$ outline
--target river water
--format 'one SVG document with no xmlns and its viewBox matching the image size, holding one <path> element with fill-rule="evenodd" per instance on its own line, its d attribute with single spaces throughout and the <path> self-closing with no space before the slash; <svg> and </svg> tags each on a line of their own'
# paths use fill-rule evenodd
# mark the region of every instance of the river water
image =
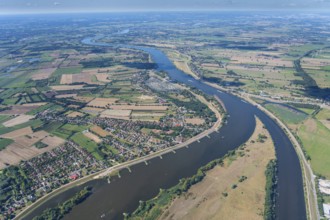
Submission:
<svg viewBox="0 0 330 220">
<path fill-rule="evenodd" d="M 218 133 L 214 132 L 210 136 L 192 144 L 187 148 L 182 148 L 171 153 L 149 160 L 147 165 L 143 162 L 131 167 L 131 172 L 126 169 L 120 171 L 120 177 L 112 177 L 110 185 L 105 179 L 93 180 L 78 187 L 73 188 L 50 199 L 31 212 L 25 219 L 30 219 L 34 216 L 40 214 L 45 208 L 54 207 L 57 203 L 65 201 L 85 186 L 93 186 L 93 194 L 85 201 L 74 208 L 64 219 L 77 219 L 82 220 L 101 219 L 101 215 L 105 219 L 123 219 L 123 213 L 133 212 L 138 206 L 140 200 L 148 200 L 156 196 L 161 188 L 168 188 L 178 183 L 180 179 L 194 175 L 198 168 L 217 158 L 224 156 L 228 151 L 236 148 L 247 141 L 254 131 L 255 125 L 255 115 L 259 117 L 268 129 L 275 144 L 278 161 L 278 198 L 276 206 L 277 219 L 301 220 L 306 218 L 306 214 L 301 167 L 295 150 L 288 138 L 281 128 L 270 118 L 256 107 L 243 101 L 238 97 L 222 92 L 202 82 L 197 80 L 177 69 L 164 53 L 156 48 L 121 45 L 114 45 L 118 47 L 123 47 L 141 50 L 150 54 L 153 60 L 158 66 L 158 71 L 166 71 L 171 79 L 199 89 L 209 95 L 216 95 L 221 99 L 226 108 L 227 112 L 230 116 L 225 124 Z M 95 42 L 95 38 L 85 38 L 82 43 L 93 46 L 115 46 L 110 44 Z"/>
</svg>

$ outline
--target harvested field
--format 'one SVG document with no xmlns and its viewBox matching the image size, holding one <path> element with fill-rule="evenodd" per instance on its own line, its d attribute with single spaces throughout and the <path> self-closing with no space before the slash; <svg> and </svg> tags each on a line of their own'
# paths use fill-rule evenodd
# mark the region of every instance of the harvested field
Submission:
<svg viewBox="0 0 330 220">
<path fill-rule="evenodd" d="M 97 143 L 101 143 L 102 141 L 98 136 L 88 131 L 84 131 L 83 133 L 84 135 L 85 136 L 90 139 Z"/>
<path fill-rule="evenodd" d="M 0 112 L 0 115 L 19 115 L 24 114 L 39 107 L 38 105 L 15 105 L 11 107 L 11 109 L 3 111 Z"/>
<path fill-rule="evenodd" d="M 84 87 L 84 85 L 61 85 L 57 86 L 51 86 L 51 89 L 57 91 L 75 90 L 91 89 L 93 89 L 96 87 Z"/>
<path fill-rule="evenodd" d="M 21 136 L 28 135 L 32 134 L 33 132 L 31 128 L 32 127 L 24 127 L 26 128 L 19 129 L 2 135 L 0 135 L 0 137 L 4 138 L 13 139 L 17 138 Z"/>
<path fill-rule="evenodd" d="M 106 110 L 101 113 L 100 117 L 111 118 L 122 119 L 129 120 L 130 116 L 132 111 L 130 110 Z"/>
<path fill-rule="evenodd" d="M 12 127 L 16 125 L 22 124 L 29 121 L 29 120 L 34 118 L 34 116 L 28 115 L 21 115 L 19 116 L 14 118 L 10 120 L 3 123 L 4 126 L 7 127 Z"/>
<path fill-rule="evenodd" d="M 45 137 L 41 142 L 47 145 L 48 145 L 47 148 L 50 147 L 48 148 L 53 148 L 65 143 L 65 140 L 56 136 L 48 135 L 50 136 Z"/>
<path fill-rule="evenodd" d="M 20 129 L 13 132 L 8 133 L 1 136 L 13 139 L 14 143 L 11 144 L 4 149 L 5 150 L 0 151 L 0 169 L 6 168 L 6 164 L 13 165 L 18 164 L 22 160 L 27 160 L 32 158 L 38 155 L 53 149 L 66 141 L 58 137 L 53 136 L 48 133 L 44 131 L 33 132 L 31 128 L 27 126 L 27 128 Z M 39 149 L 34 146 L 34 144 L 40 141 L 48 146 L 44 148 Z"/>
<path fill-rule="evenodd" d="M 77 74 L 66 74 L 62 75 L 60 84 L 66 84 L 81 83 L 92 84 L 96 84 L 92 82 L 92 75 L 91 75 L 88 73 L 79 73 Z"/>
<path fill-rule="evenodd" d="M 37 106 L 38 107 L 48 104 L 47 102 L 40 102 L 36 103 L 28 103 L 21 105 L 26 107 L 33 106 Z"/>
<path fill-rule="evenodd" d="M 72 75 L 73 76 L 72 74 L 65 74 L 61 76 L 60 84 L 72 84 L 73 79 Z"/>
<path fill-rule="evenodd" d="M 53 149 L 56 147 L 54 143 L 59 143 L 59 141 L 55 142 L 48 141 L 46 140 L 47 143 L 49 143 L 49 146 L 45 148 L 39 149 L 34 146 L 24 146 L 17 143 L 16 142 L 8 146 L 4 150 L 0 151 L 0 170 L 8 166 L 6 165 L 16 165 L 22 160 L 28 160 L 36 156 Z M 51 140 L 54 141 L 54 139 Z"/>
<path fill-rule="evenodd" d="M 74 94 L 68 94 L 56 95 L 55 98 L 74 98 L 78 95 L 76 93 Z"/>
<path fill-rule="evenodd" d="M 275 157 L 274 147 L 268 131 L 262 128 L 262 124 L 258 119 L 256 129 L 250 140 L 242 151 L 242 156 L 237 155 L 236 157 L 226 159 L 223 166 L 217 166 L 213 169 L 207 172 L 205 177 L 202 182 L 192 186 L 186 193 L 173 201 L 160 219 L 187 219 L 191 220 L 208 219 L 263 219 L 266 178 L 264 172 L 269 161 Z M 249 142 L 252 140 L 256 141 L 258 138 L 258 134 L 263 134 L 268 137 L 264 143 L 257 142 L 253 143 Z M 243 181 L 239 181 L 243 176 L 246 177 Z M 236 187 L 233 187 L 234 183 Z"/>
<path fill-rule="evenodd" d="M 138 97 L 140 100 L 154 100 L 155 98 L 156 97 L 145 95 L 140 95 L 142 96 Z"/>
<path fill-rule="evenodd" d="M 133 117 L 161 117 L 166 115 L 165 113 L 151 112 L 147 112 L 133 111 L 132 114 Z"/>
<path fill-rule="evenodd" d="M 55 72 L 57 68 L 48 68 L 46 69 L 42 69 L 40 70 L 36 73 L 32 75 L 32 79 L 35 80 L 40 80 L 47 79 Z"/>
<path fill-rule="evenodd" d="M 111 105 L 115 103 L 120 99 L 114 98 L 95 98 L 94 100 L 90 101 L 87 105 L 92 107 L 107 108 Z"/>
<path fill-rule="evenodd" d="M 186 118 L 185 121 L 187 124 L 200 125 L 205 123 L 205 120 L 201 118 Z"/>
<path fill-rule="evenodd" d="M 100 127 L 96 125 L 92 127 L 91 126 L 90 130 L 98 135 L 102 137 L 105 137 L 111 134 Z"/>
<path fill-rule="evenodd" d="M 104 109 L 89 107 L 84 107 L 82 110 L 83 112 L 94 115 L 97 115 L 104 110 Z"/>
<path fill-rule="evenodd" d="M 14 138 L 15 143 L 16 143 L 22 146 L 31 146 L 33 145 L 42 139 L 48 136 L 49 134 L 47 132 L 43 131 L 40 131 L 29 134 L 22 136 L 22 135 L 18 137 Z"/>
<path fill-rule="evenodd" d="M 128 110 L 145 111 L 166 111 L 168 108 L 168 106 L 154 105 L 111 105 L 111 107 L 110 108 L 114 110 Z"/>
</svg>

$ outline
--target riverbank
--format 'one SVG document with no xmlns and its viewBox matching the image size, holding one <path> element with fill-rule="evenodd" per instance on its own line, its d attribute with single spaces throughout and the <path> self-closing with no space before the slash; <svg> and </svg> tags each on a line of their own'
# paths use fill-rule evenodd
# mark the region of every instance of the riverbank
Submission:
<svg viewBox="0 0 330 220">
<path fill-rule="evenodd" d="M 184 142 L 168 148 L 143 157 L 138 158 L 134 160 L 126 162 L 126 163 L 119 164 L 110 168 L 104 172 L 95 176 L 94 175 L 94 179 L 102 178 L 111 175 L 111 173 L 118 171 L 125 168 L 129 168 L 129 167 L 143 162 L 147 163 L 147 160 L 149 160 L 156 157 L 160 157 L 165 154 L 170 153 L 175 153 L 175 150 L 177 150 L 184 147 L 189 147 L 188 145 L 203 138 L 208 136 L 209 135 L 214 132 L 217 132 L 221 126 L 222 121 L 222 117 L 221 114 L 213 104 L 209 102 L 203 97 L 202 96 L 195 93 L 193 93 L 196 98 L 200 101 L 208 106 L 215 114 L 217 118 L 217 120 L 213 126 L 211 128 Z M 222 106 L 223 106 L 223 104 L 219 102 Z M 225 109 L 224 106 L 223 109 Z"/>
<path fill-rule="evenodd" d="M 264 127 L 260 120 L 256 118 L 256 125 L 254 133 L 248 141 L 236 150 L 229 153 L 224 158 L 216 160 L 216 165 L 214 161 L 203 167 L 192 177 L 181 180 L 179 184 L 169 189 L 162 190 L 156 198 L 140 203 L 140 207 L 128 218 L 137 220 L 146 219 L 164 219 L 164 220 L 177 219 L 263 219 L 266 178 L 265 173 L 266 167 L 270 160 L 275 159 L 275 152 L 273 143 L 269 133 Z M 199 181 L 193 183 L 187 191 L 182 191 L 178 196 L 177 189 L 184 189 L 188 179 L 195 180 L 199 177 Z"/>
<path fill-rule="evenodd" d="M 317 203 L 317 196 L 315 182 L 315 176 L 308 161 L 306 160 L 305 155 L 302 147 L 297 140 L 288 127 L 278 118 L 271 112 L 251 99 L 250 95 L 246 93 L 240 94 L 236 93 L 237 96 L 257 107 L 275 121 L 287 135 L 292 143 L 297 154 L 302 168 L 305 196 L 306 203 L 306 207 L 308 211 L 308 215 L 309 219 L 320 219 L 319 209 Z M 230 92 L 229 90 L 222 87 L 213 83 L 206 82 L 206 84 L 223 91 Z"/>
<path fill-rule="evenodd" d="M 147 167 L 143 162 L 130 167 L 131 173 L 127 168 L 120 172 L 121 177 L 117 176 L 111 178 L 111 185 L 104 180 L 94 180 L 88 183 L 93 185 L 95 192 L 88 200 L 74 208 L 65 219 L 74 219 L 89 220 L 104 215 L 109 219 L 122 219 L 124 212 L 129 213 L 135 210 L 139 204 L 139 200 L 148 200 L 156 196 L 161 188 L 165 189 L 176 185 L 180 179 L 192 176 L 202 167 L 214 160 L 223 156 L 239 147 L 251 137 L 255 127 L 255 115 L 257 115 L 266 126 L 274 142 L 277 155 L 279 160 L 278 167 L 278 188 L 279 198 L 276 207 L 276 213 L 280 219 L 306 219 L 306 211 L 303 187 L 302 169 L 295 149 L 286 134 L 274 120 L 253 105 L 236 96 L 232 95 L 210 86 L 185 74 L 174 66 L 162 51 L 152 48 L 127 45 L 119 45 L 119 46 L 143 51 L 149 53 L 154 61 L 158 66 L 157 71 L 166 71 L 171 79 L 200 90 L 205 94 L 217 96 L 225 105 L 228 115 L 226 122 L 220 129 L 219 134 L 215 132 L 210 134 L 209 138 L 205 138 L 177 151 L 172 154 L 166 154 L 161 158 L 157 157 L 149 161 Z M 65 197 L 84 185 L 71 189 L 42 205 L 32 213 L 37 214 L 43 210 L 56 205 L 58 201 L 65 201 Z M 91 38 L 85 38 L 82 43 L 94 46 L 113 46 L 112 44 L 102 43 L 97 43 Z"/>
<path fill-rule="evenodd" d="M 143 157 L 139 158 L 120 164 L 114 166 L 97 172 L 81 178 L 77 180 L 64 185 L 41 198 L 29 206 L 28 206 L 13 219 L 21 219 L 30 213 L 40 205 L 49 200 L 71 188 L 82 185 L 83 184 L 94 179 L 99 179 L 107 177 L 112 175 L 116 175 L 123 169 L 128 168 L 132 166 L 143 162 L 147 164 L 147 161 L 154 158 L 159 157 L 161 158 L 162 155 L 169 153 L 175 153 L 175 150 L 185 147 L 189 147 L 188 145 L 201 139 L 209 135 L 214 132 L 217 132 L 221 126 L 222 122 L 222 118 L 221 113 L 212 103 L 208 102 L 205 98 L 200 95 L 193 93 L 198 100 L 205 104 L 216 114 L 217 120 L 211 128 L 184 142 L 168 148 L 151 154 Z"/>
</svg>

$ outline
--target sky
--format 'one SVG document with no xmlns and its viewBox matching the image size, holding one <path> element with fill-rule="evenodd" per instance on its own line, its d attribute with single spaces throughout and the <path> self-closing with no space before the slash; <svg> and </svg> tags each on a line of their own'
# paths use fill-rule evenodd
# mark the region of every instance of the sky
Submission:
<svg viewBox="0 0 330 220">
<path fill-rule="evenodd" d="M 84 12 L 107 11 L 168 11 L 174 10 L 177 11 L 204 10 L 263 10 L 276 9 L 280 10 L 297 9 L 301 9 L 308 10 L 313 9 L 330 10 L 330 0 L 0 0 L 0 14 L 27 13 L 39 13 L 62 12 Z"/>
</svg>

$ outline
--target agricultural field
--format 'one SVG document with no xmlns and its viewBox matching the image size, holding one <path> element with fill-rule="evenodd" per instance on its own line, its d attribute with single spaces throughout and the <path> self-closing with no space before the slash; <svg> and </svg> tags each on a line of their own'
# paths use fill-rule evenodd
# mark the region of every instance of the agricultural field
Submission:
<svg viewBox="0 0 330 220">
<path fill-rule="evenodd" d="M 161 22 L 142 16 L 129 23 L 130 17 L 114 19 L 110 16 L 104 19 L 96 17 L 91 21 L 69 17 L 65 20 L 56 17 L 55 21 L 27 20 L 20 22 L 14 19 L 0 24 L 3 31 L 0 42 L 0 177 L 7 180 L 11 174 L 29 184 L 17 183 L 17 190 L 10 194 L 12 200 L 5 202 L 15 208 L 13 212 L 8 208 L 8 213 L 16 213 L 31 202 L 27 197 L 30 193 L 39 197 L 62 185 L 94 172 L 153 153 L 184 142 L 210 128 L 217 120 L 216 114 L 209 108 L 215 101 L 213 97 L 204 97 L 207 101 L 203 102 L 190 91 L 169 78 L 166 72 L 160 72 L 149 53 L 129 48 L 92 46 L 81 43 L 84 38 L 93 35 L 100 37 L 97 41 L 120 45 L 149 46 L 159 48 L 171 59 L 177 68 L 194 77 L 221 86 L 234 94 L 246 94 L 266 100 L 260 103 L 282 120 L 300 140 L 316 174 L 330 178 L 328 161 L 330 114 L 327 108 L 316 108 L 329 106 L 330 35 L 323 27 L 328 27 L 329 21 L 326 15 L 310 18 L 314 25 L 306 25 L 305 17 L 283 15 L 276 17 L 255 14 L 251 17 L 244 15 L 227 17 L 226 13 L 207 16 L 200 15 L 195 19 L 185 19 L 185 13 L 168 17 L 156 16 Z M 240 150 L 241 155 L 231 159 L 225 166 L 215 168 L 203 182 L 189 193 L 175 201 L 169 212 L 174 212 L 162 218 L 185 217 L 183 212 L 188 210 L 202 218 L 216 210 L 216 217 L 225 215 L 255 219 L 261 218 L 263 192 L 248 191 L 257 188 L 263 189 L 265 179 L 262 173 L 268 159 L 274 158 L 269 137 L 264 149 L 259 143 L 249 145 L 250 151 Z M 231 175 L 238 171 L 248 178 L 237 184 L 238 177 Z M 193 195 L 203 196 L 203 192 L 209 197 L 208 201 L 193 199 Z M 45 164 L 49 164 L 54 173 L 50 176 Z M 44 178 L 51 183 L 52 187 L 43 186 Z M 24 177 L 24 173 L 32 175 L 34 182 Z M 246 212 L 256 206 L 258 212 Z M 307 105 L 290 105 L 290 101 Z M 29 191 L 33 188 L 41 190 L 36 193 Z M 232 190 L 233 183 L 239 186 Z M 187 214 L 186 219 L 195 216 Z M 204 205 L 215 207 L 211 210 Z M 223 192 L 228 194 L 225 199 Z M 220 207 L 226 207 L 226 212 Z"/>
<path fill-rule="evenodd" d="M 308 116 L 305 112 L 302 112 L 294 108 L 289 107 L 284 105 L 276 104 L 268 103 L 270 104 L 265 104 L 265 107 L 276 115 L 284 121 L 285 123 L 290 124 L 298 124 L 304 121 Z"/>
<path fill-rule="evenodd" d="M 92 140 L 88 137 L 87 137 L 82 133 L 77 133 L 71 137 L 71 140 L 80 146 L 81 146 L 93 155 L 96 159 L 100 160 L 102 159 L 100 154 L 98 153 L 97 149 L 97 144 Z"/>
<path fill-rule="evenodd" d="M 114 98 L 96 98 L 94 99 L 87 104 L 87 106 L 99 108 L 107 108 L 111 105 L 117 102 L 120 99 Z"/>
<path fill-rule="evenodd" d="M 44 131 L 40 131 L 34 132 L 31 127 L 28 127 L 20 129 L 1 135 L 1 140 L 8 140 L 5 142 L 9 143 L 5 148 L 0 151 L 0 168 L 2 169 L 10 165 L 17 165 L 22 160 L 26 160 L 31 159 L 36 156 L 48 151 L 52 150 L 53 148 L 57 147 L 65 142 L 63 139 L 56 137 L 52 136 L 48 133 Z M 38 148 L 38 143 L 42 145 L 42 148 Z"/>
<path fill-rule="evenodd" d="M 330 179 L 330 171 L 329 173 L 330 162 L 328 156 L 330 152 L 329 143 L 328 137 L 330 137 L 330 129 L 328 128 L 318 120 L 312 118 L 305 121 L 303 125 L 299 128 L 298 133 L 299 137 L 300 137 L 304 147 L 311 159 L 312 168 L 316 174 L 326 177 L 328 179 Z"/>
<path fill-rule="evenodd" d="M 28 115 L 20 115 L 10 120 L 3 123 L 3 126 L 8 127 L 13 127 L 13 126 L 25 123 L 34 118 L 34 116 Z"/>
</svg>

